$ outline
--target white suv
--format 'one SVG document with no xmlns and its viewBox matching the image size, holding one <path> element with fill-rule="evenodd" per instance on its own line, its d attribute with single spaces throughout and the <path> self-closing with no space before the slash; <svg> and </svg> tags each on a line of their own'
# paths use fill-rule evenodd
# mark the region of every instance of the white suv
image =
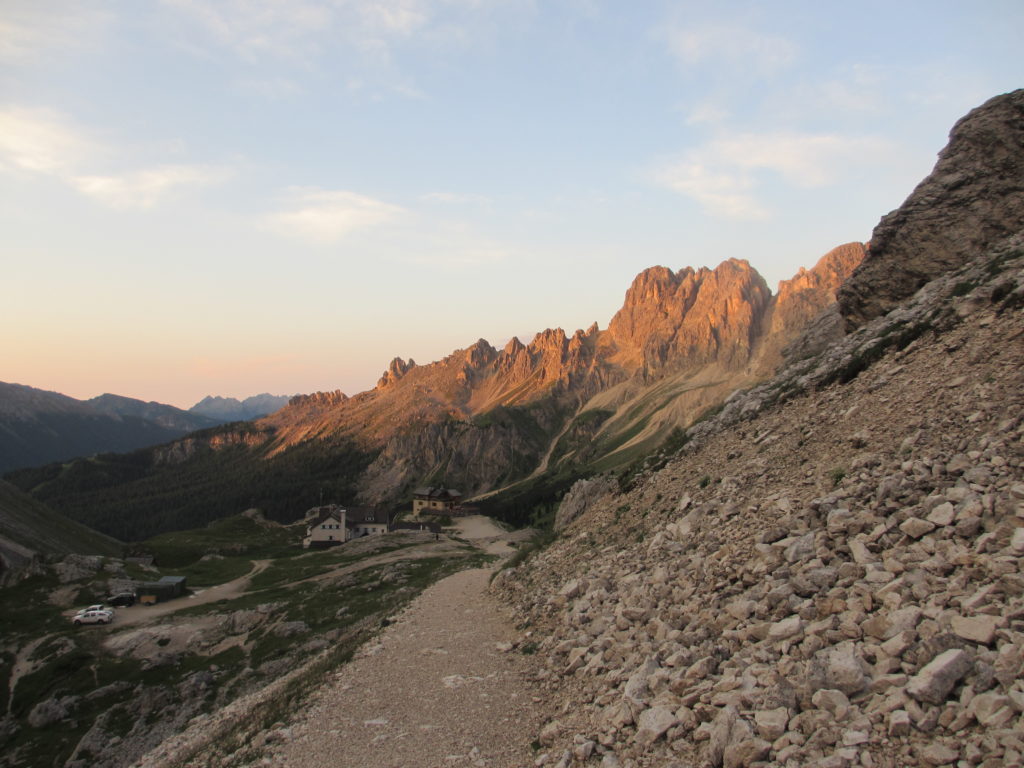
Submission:
<svg viewBox="0 0 1024 768">
<path fill-rule="evenodd" d="M 112 616 L 115 614 L 115 609 L 111 607 L 103 604 L 94 604 L 80 610 L 78 613 L 84 613 L 88 611 L 104 611 L 108 613 Z"/>
<path fill-rule="evenodd" d="M 75 626 L 79 626 L 83 624 L 97 624 L 95 623 L 109 624 L 113 618 L 113 613 L 109 611 L 100 609 L 88 608 L 79 612 L 73 617 L 72 621 Z"/>
</svg>

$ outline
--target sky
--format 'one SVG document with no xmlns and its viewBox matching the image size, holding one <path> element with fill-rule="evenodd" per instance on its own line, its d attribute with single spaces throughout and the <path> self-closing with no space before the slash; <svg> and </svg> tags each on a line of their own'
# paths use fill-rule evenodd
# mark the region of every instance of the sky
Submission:
<svg viewBox="0 0 1024 768">
<path fill-rule="evenodd" d="M 881 216 L 898 206 L 931 169 L 954 121 L 992 96 L 1024 86 L 1024 5 L 1017 0 L 862 2 L 683 2 L 632 0 L 0 0 L 0 379 L 86 398 L 109 392 L 188 408 L 206 395 L 288 394 L 340 389 L 351 395 L 372 387 L 393 356 L 428 364 L 483 337 L 497 346 L 548 328 L 606 327 L 635 275 L 650 265 L 712 267 L 731 257 L 747 259 L 773 287 L 841 243 L 867 240 Z"/>
</svg>

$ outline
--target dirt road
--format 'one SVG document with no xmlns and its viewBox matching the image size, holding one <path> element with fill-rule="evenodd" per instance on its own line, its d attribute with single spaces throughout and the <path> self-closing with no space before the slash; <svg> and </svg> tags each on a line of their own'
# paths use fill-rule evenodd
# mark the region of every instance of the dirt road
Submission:
<svg viewBox="0 0 1024 768">
<path fill-rule="evenodd" d="M 244 593 L 252 578 L 269 566 L 271 560 L 256 560 L 248 574 L 228 582 L 200 590 L 185 598 L 149 605 L 137 604 L 133 606 L 117 609 L 112 626 L 116 629 L 126 626 L 144 623 L 183 609 L 236 597 Z"/>
<path fill-rule="evenodd" d="M 467 539 L 488 553 L 506 557 L 510 555 L 515 551 L 509 542 L 520 542 L 530 539 L 534 534 L 532 530 L 524 529 L 513 531 L 507 531 L 496 524 L 493 519 L 482 515 L 455 518 L 453 525 L 461 538 Z"/>
<path fill-rule="evenodd" d="M 532 765 L 535 756 L 529 744 L 542 723 L 534 699 L 540 695 L 528 680 L 529 657 L 498 647 L 516 636 L 501 609 L 485 592 L 491 570 L 475 569 L 454 574 L 428 589 L 390 626 L 316 692 L 307 711 L 271 740 L 280 739 L 268 755 L 273 764 L 299 768 L 370 768 L 487 766 L 491 768 L 515 768 Z"/>
<path fill-rule="evenodd" d="M 216 586 L 200 589 L 187 597 L 147 606 L 137 604 L 133 606 L 118 609 L 111 627 L 116 630 L 126 626 L 144 624 L 180 610 L 237 597 L 245 593 L 252 579 L 271 564 L 273 560 L 255 560 L 251 571 L 243 576 Z M 308 579 L 321 581 L 338 578 L 348 573 L 403 559 L 418 559 L 457 552 L 457 544 L 443 537 L 440 541 L 433 541 L 429 534 L 409 532 L 399 535 L 404 542 L 420 542 L 412 546 L 367 557 L 349 566 L 341 566 Z M 346 544 L 346 552 L 354 552 L 379 545 L 382 541 L 370 538 Z M 494 530 L 501 532 L 495 525 Z M 74 611 L 68 611 L 69 617 Z"/>
</svg>

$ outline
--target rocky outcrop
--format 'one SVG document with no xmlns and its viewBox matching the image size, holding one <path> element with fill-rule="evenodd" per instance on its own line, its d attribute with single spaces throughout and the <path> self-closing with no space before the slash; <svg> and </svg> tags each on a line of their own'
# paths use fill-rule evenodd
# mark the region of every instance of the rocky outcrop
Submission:
<svg viewBox="0 0 1024 768">
<path fill-rule="evenodd" d="M 263 445 L 273 437 L 273 431 L 246 424 L 216 428 L 211 431 L 188 437 L 152 449 L 152 464 L 156 466 L 179 464 L 188 461 L 198 454 L 241 446 L 253 448 Z"/>
<path fill-rule="evenodd" d="M 415 361 L 410 358 L 408 362 L 404 361 L 401 357 L 396 357 L 391 362 L 388 368 L 382 375 L 377 384 L 377 388 L 384 388 L 392 385 L 399 381 L 407 372 L 416 366 Z"/>
<path fill-rule="evenodd" d="M 343 404 L 349 400 L 348 396 L 340 390 L 326 392 L 317 392 L 305 395 L 298 395 L 291 397 L 287 405 L 297 407 L 307 406 L 324 407 L 334 407 Z M 401 360 L 397 358 L 392 363 L 393 368 Z M 414 364 L 410 359 L 410 366 Z"/>
<path fill-rule="evenodd" d="M 579 480 L 570 489 L 563 498 L 559 505 L 554 522 L 554 531 L 560 531 L 565 528 L 597 500 L 615 490 L 616 486 L 612 478 L 605 476 L 599 476 L 592 478 Z"/>
<path fill-rule="evenodd" d="M 956 123 L 932 173 L 917 187 L 900 208 L 884 217 L 873 232 L 868 256 L 838 294 L 838 305 L 848 331 L 875 317 L 884 314 L 939 274 L 957 267 L 1024 226 L 1024 89 L 994 97 Z"/>
</svg>

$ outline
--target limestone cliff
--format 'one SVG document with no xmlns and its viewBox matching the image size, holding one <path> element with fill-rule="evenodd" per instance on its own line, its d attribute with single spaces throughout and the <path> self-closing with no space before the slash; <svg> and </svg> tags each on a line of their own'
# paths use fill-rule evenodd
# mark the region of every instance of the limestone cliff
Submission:
<svg viewBox="0 0 1024 768">
<path fill-rule="evenodd" d="M 765 332 L 754 367 L 758 378 L 769 375 L 781 365 L 784 357 L 803 357 L 820 350 L 843 335 L 842 325 L 835 307 L 836 293 L 865 257 L 865 245 L 855 242 L 839 246 L 828 253 L 810 270 L 801 269 L 792 279 L 780 282 L 777 294 L 773 298 L 765 318 Z"/>
<path fill-rule="evenodd" d="M 932 173 L 920 183 L 900 208 L 884 217 L 873 231 L 868 258 L 839 292 L 838 305 L 848 331 L 891 309 L 934 277 L 965 262 L 969 255 L 988 248 L 1024 226 L 1024 88 L 989 100 L 956 123 Z"/>
<path fill-rule="evenodd" d="M 760 322 L 770 301 L 770 292 L 764 280 L 745 260 L 729 259 L 714 270 L 686 268 L 675 273 L 664 267 L 650 268 L 639 275 L 627 293 L 623 307 L 610 322 L 605 344 L 615 350 L 610 356 L 625 368 L 640 368 L 653 373 L 667 367 L 678 368 L 716 361 L 729 366 L 745 362 L 760 331 Z"/>
</svg>

